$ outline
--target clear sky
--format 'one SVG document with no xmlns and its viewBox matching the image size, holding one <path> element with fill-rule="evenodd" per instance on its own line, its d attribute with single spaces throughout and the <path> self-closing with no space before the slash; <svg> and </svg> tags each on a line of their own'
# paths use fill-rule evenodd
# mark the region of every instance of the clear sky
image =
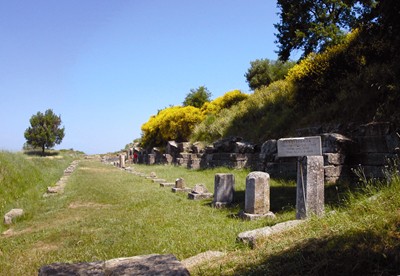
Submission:
<svg viewBox="0 0 400 276">
<path fill-rule="evenodd" d="M 62 143 L 55 148 L 80 150 L 90 154 L 117 151 L 133 140 L 141 136 L 141 125 L 159 110 L 172 105 L 181 105 L 189 91 L 202 85 L 206 86 L 214 99 L 231 90 L 238 89 L 250 94 L 244 75 L 253 60 L 262 58 L 277 59 L 273 24 L 278 22 L 276 0 L 204 0 L 198 1 L 176 0 L 34 0 L 0 0 L 0 150 L 19 151 L 25 142 L 24 132 L 29 126 L 29 120 L 32 115 L 50 109 L 61 116 L 66 135 Z"/>
</svg>

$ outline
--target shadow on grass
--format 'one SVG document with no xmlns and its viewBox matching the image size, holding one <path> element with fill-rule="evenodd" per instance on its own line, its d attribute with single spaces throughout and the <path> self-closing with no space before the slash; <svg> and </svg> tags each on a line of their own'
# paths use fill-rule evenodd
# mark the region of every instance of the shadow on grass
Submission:
<svg viewBox="0 0 400 276">
<path fill-rule="evenodd" d="M 59 155 L 59 152 L 57 151 L 45 151 L 44 153 L 40 150 L 31 150 L 29 151 L 24 151 L 24 155 L 25 154 L 29 156 L 45 156 L 43 157 L 50 156 L 55 156 Z"/>
<path fill-rule="evenodd" d="M 307 240 L 277 254 L 265 257 L 259 262 L 250 266 L 245 264 L 236 268 L 234 275 L 398 275 L 400 271 L 400 242 L 399 233 L 400 229 L 396 232 L 380 234 L 373 231 L 349 231 L 341 235 Z"/>
</svg>

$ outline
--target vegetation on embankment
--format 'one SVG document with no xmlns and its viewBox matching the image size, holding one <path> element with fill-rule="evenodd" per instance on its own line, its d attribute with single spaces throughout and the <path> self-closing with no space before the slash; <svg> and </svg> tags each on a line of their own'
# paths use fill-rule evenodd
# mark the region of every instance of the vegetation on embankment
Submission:
<svg viewBox="0 0 400 276">
<path fill-rule="evenodd" d="M 211 102 L 211 105 L 219 108 L 209 109 L 210 104 L 206 103 L 200 108 L 192 107 L 194 111 L 176 114 L 177 107 L 164 109 L 142 126 L 142 145 L 149 149 L 155 146 L 165 146 L 168 140 L 180 140 L 203 141 L 211 143 L 219 139 L 231 136 L 239 136 L 254 143 L 262 143 L 268 139 L 275 139 L 296 134 L 296 129 L 313 126 L 332 125 L 363 124 L 375 121 L 388 121 L 399 127 L 400 117 L 398 106 L 400 102 L 400 54 L 398 50 L 400 43 L 400 38 L 395 30 L 400 29 L 395 19 L 392 27 L 377 24 L 353 30 L 339 44 L 330 47 L 319 53 L 312 53 L 292 67 L 285 78 L 257 88 L 252 94 L 244 94 L 239 91 L 231 91 Z M 184 136 L 178 137 L 179 129 L 184 129 Z M 228 99 L 232 99 L 229 105 L 220 104 Z"/>
<path fill-rule="evenodd" d="M 50 152 L 47 157 L 39 157 L 34 151 L 27 154 L 21 152 L 17 153 L 13 153 L 4 151 L 0 151 L 0 214 L 4 214 L 13 208 L 21 208 L 25 210 L 25 217 L 31 217 L 37 207 L 37 203 L 40 199 L 48 186 L 53 186 L 63 174 L 64 169 L 70 164 L 75 157 L 75 154 L 68 152 Z M 0 224 L 0 233 L 4 229 L 4 225 Z"/>
</svg>

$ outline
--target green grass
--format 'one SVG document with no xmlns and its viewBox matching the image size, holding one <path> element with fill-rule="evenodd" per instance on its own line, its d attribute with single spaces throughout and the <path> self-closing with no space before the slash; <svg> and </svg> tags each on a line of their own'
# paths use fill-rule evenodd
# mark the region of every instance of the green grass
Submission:
<svg viewBox="0 0 400 276">
<path fill-rule="evenodd" d="M 191 271 L 192 275 L 398 275 L 400 271 L 400 178 L 396 177 L 390 184 L 379 183 L 375 184 L 369 183 L 358 193 L 348 193 L 345 204 L 330 211 L 322 218 L 312 218 L 306 223 L 297 228 L 284 233 L 271 236 L 259 242 L 254 250 L 245 252 L 231 252 L 226 257 L 205 266 L 195 268 Z"/>
<path fill-rule="evenodd" d="M 0 263 L 3 275 L 34 275 L 40 266 L 55 262 L 83 262 L 154 253 L 176 255 L 178 259 L 183 259 L 208 250 L 233 251 L 247 249 L 244 245 L 234 242 L 238 233 L 271 224 L 268 220 L 251 222 L 238 219 L 235 214 L 243 207 L 245 179 L 249 171 L 233 170 L 225 168 L 202 171 L 191 171 L 179 167 L 165 166 L 135 166 L 135 170 L 148 173 L 155 171 L 158 176 L 172 182 L 179 177 L 184 177 L 187 186 L 191 187 L 198 183 L 204 183 L 212 193 L 215 173 L 230 172 L 235 174 L 236 182 L 236 198 L 232 207 L 224 209 L 215 209 L 210 206 L 211 200 L 195 201 L 188 200 L 186 195 L 172 193 L 170 188 L 163 188 L 149 180 L 101 163 L 97 161 L 81 161 L 79 167 L 71 176 L 63 194 L 55 197 L 37 199 L 34 215 L 20 220 L 12 227 L 15 234 L 9 237 L 0 237 L 1 248 Z M 287 208 L 279 212 L 277 221 L 286 220 L 288 216 L 294 217 L 293 208 Z M 279 188 L 282 183 L 274 183 Z"/>
<path fill-rule="evenodd" d="M 224 209 L 215 209 L 210 206 L 211 200 L 195 201 L 187 200 L 186 195 L 172 193 L 170 188 L 163 188 L 149 180 L 101 163 L 87 160 L 81 161 L 76 171 L 70 176 L 64 194 L 48 198 L 34 197 L 24 206 L 32 208 L 31 214 L 20 219 L 11 226 L 14 234 L 10 236 L 0 236 L 0 275 L 37 275 L 37 270 L 43 265 L 56 262 L 84 262 L 155 253 L 162 254 L 174 254 L 180 260 L 208 250 L 228 251 L 225 258 L 190 269 L 192 275 L 309 275 L 324 274 L 391 275 L 400 272 L 400 182 L 397 177 L 390 185 L 375 186 L 370 183 L 359 193 L 342 193 L 348 187 L 331 185 L 326 187 L 327 203 L 327 215 L 322 218 L 313 218 L 301 226 L 286 233 L 275 235 L 259 242 L 254 250 L 235 241 L 238 233 L 295 218 L 295 186 L 294 182 L 271 181 L 271 208 L 277 215 L 277 220 L 245 221 L 236 218 L 237 211 L 243 209 L 245 178 L 249 172 L 245 170 L 232 170 L 225 168 L 217 168 L 213 170 L 187 170 L 180 167 L 134 165 L 134 170 L 149 174 L 153 171 L 160 177 L 172 182 L 179 177 L 184 178 L 187 186 L 192 187 L 198 183 L 204 183 L 213 193 L 214 174 L 224 172 L 234 173 L 236 181 L 234 206 Z M 19 162 L 27 156 L 17 156 Z M 25 193 L 26 198 L 31 194 Z"/>
<path fill-rule="evenodd" d="M 13 208 L 21 208 L 25 209 L 25 216 L 30 216 L 35 210 L 37 203 L 45 191 L 47 186 L 53 186 L 62 175 L 64 170 L 74 158 L 68 154 L 58 154 L 56 153 L 51 156 L 46 157 L 28 156 L 22 153 L 15 153 L 0 151 L 0 214 L 4 214 Z M 0 232 L 4 231 L 5 227 L 0 223 Z"/>
</svg>

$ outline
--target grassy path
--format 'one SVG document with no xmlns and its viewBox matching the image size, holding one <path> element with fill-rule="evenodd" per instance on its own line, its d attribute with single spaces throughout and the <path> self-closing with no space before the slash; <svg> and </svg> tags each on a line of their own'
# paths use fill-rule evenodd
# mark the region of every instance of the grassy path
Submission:
<svg viewBox="0 0 400 276">
<path fill-rule="evenodd" d="M 153 253 L 176 255 L 178 259 L 186 258 L 208 250 L 233 251 L 244 247 L 234 241 L 239 232 L 265 226 L 268 221 L 248 222 L 231 217 L 243 206 L 244 180 L 248 172 L 244 171 L 235 171 L 238 197 L 236 205 L 232 209 L 219 210 L 209 207 L 210 201 L 189 201 L 184 194 L 173 194 L 169 188 L 162 188 L 149 180 L 103 164 L 97 161 L 82 161 L 76 170 L 70 177 L 64 194 L 53 197 L 39 199 L 35 208 L 35 213 L 12 226 L 12 235 L 0 236 L 0 275 L 37 275 L 38 268 L 45 264 L 56 262 L 85 262 Z M 164 166 L 147 167 L 139 165 L 136 169 L 147 173 L 151 170 L 157 172 L 157 176 L 173 181 L 178 177 L 183 177 L 189 187 L 197 183 L 205 183 L 212 192 L 214 173 L 230 171 L 226 168 L 218 171 L 190 171 L 180 168 Z M 293 212 L 283 212 L 280 218 L 285 221 L 285 216 L 292 216 Z"/>
</svg>

